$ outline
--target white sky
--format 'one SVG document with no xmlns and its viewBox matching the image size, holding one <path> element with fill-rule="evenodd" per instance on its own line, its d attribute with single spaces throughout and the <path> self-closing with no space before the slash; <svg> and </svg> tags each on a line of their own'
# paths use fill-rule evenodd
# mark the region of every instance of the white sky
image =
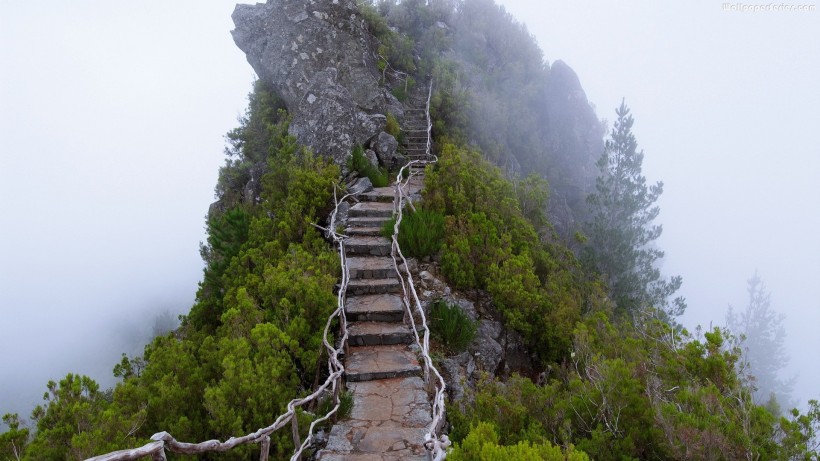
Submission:
<svg viewBox="0 0 820 461">
<path fill-rule="evenodd" d="M 135 2 L 90 0 L 23 2 L 0 0 L 0 237 L 0 413 L 11 409 L 25 415 L 39 401 L 48 379 L 59 379 L 69 371 L 88 374 L 106 384 L 119 354 L 136 342 L 159 311 L 184 312 L 190 307 L 202 267 L 198 251 L 227 132 L 245 106 L 253 72 L 230 37 L 233 2 L 225 0 L 146 0 Z M 724 12 L 719 1 L 665 3 L 644 1 L 548 3 L 534 0 L 503 0 L 511 14 L 525 20 L 550 62 L 560 58 L 575 69 L 599 117 L 610 119 L 623 96 L 636 118 L 634 130 L 646 157 L 643 168 L 650 181 L 663 180 L 661 247 L 667 251 L 665 271 L 684 276 L 683 293 L 690 303 L 684 324 L 722 324 L 726 305 L 745 306 L 745 282 L 757 268 L 772 293 L 773 305 L 788 314 L 789 352 L 800 370 L 799 397 L 820 397 L 816 355 L 820 348 L 820 302 L 813 291 L 820 277 L 820 181 L 820 149 L 817 144 L 820 70 L 820 12 Z"/>
</svg>

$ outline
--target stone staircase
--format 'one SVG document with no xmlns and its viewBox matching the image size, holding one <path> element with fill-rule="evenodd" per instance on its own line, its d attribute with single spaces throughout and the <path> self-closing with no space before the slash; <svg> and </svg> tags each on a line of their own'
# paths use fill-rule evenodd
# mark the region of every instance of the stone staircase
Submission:
<svg viewBox="0 0 820 461">
<path fill-rule="evenodd" d="M 427 95 L 428 85 L 420 85 L 412 92 L 408 106 L 411 108 L 405 109 L 405 119 L 403 129 L 405 137 L 403 146 L 406 158 L 411 161 L 414 160 L 428 160 L 427 149 L 428 134 L 427 130 L 428 126 L 426 111 Z"/>
<path fill-rule="evenodd" d="M 351 460 L 369 461 L 428 460 L 422 441 L 431 420 L 431 403 L 422 378 L 422 370 L 418 360 L 413 331 L 404 323 L 405 311 L 401 296 L 401 286 L 390 255 L 391 241 L 380 235 L 383 224 L 392 218 L 394 187 L 384 187 L 359 195 L 361 201 L 349 209 L 346 247 L 350 276 L 346 297 L 345 311 L 348 321 L 349 347 L 345 362 L 347 388 L 353 395 L 353 407 L 349 418 L 338 422 L 331 430 L 326 447 L 318 454 L 318 459 L 325 461 Z M 422 179 L 412 178 L 409 185 L 410 193 L 420 191 Z"/>
</svg>

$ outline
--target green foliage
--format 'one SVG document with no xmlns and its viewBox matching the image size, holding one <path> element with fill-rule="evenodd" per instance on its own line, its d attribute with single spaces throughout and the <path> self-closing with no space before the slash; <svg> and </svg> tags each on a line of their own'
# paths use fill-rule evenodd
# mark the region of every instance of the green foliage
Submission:
<svg viewBox="0 0 820 461">
<path fill-rule="evenodd" d="M 423 208 L 418 208 L 415 212 L 408 210 L 404 210 L 398 234 L 398 242 L 405 255 L 422 258 L 438 254 L 444 240 L 445 232 L 445 219 L 441 213 Z M 392 238 L 396 220 L 394 218 L 384 223 L 382 230 L 382 235 L 387 238 Z"/>
<path fill-rule="evenodd" d="M 448 458 L 455 461 L 466 460 L 495 461 L 520 460 L 569 461 L 588 461 L 589 457 L 585 453 L 577 451 L 571 448 L 564 452 L 560 448 L 553 445 L 548 441 L 543 441 L 539 443 L 532 443 L 528 441 L 521 441 L 514 445 L 499 445 L 499 437 L 495 428 L 490 424 L 482 422 L 471 429 L 469 435 L 448 454 Z"/>
<path fill-rule="evenodd" d="M 318 366 L 324 324 L 336 301 L 333 290 L 339 274 L 338 256 L 314 227 L 330 211 L 332 194 L 339 181 L 340 169 L 332 162 L 298 146 L 294 137 L 287 135 L 288 117 L 278 109 L 276 98 L 257 83 L 248 112 L 240 127 L 228 134 L 230 163 L 221 171 L 218 205 L 207 219 L 208 241 L 201 249 L 206 268 L 194 306 L 177 331 L 155 338 L 141 357 L 123 358 L 113 371 L 122 380 L 112 392 L 103 392 L 88 378 L 71 375 L 59 384 L 49 383 L 48 404 L 35 410 L 38 432 L 26 451 L 32 459 L 80 459 L 120 448 L 137 446 L 152 433 L 165 429 L 179 439 L 193 441 L 241 435 L 269 425 L 293 397 L 306 393 L 323 368 Z M 250 167 L 261 174 L 257 196 L 243 197 L 244 179 L 232 181 Z M 272 435 L 272 457 L 282 458 L 293 449 L 289 433 Z M 227 459 L 248 459 L 250 449 L 242 449 L 223 455 Z M 309 424 L 310 414 L 299 415 L 300 424 Z"/>
<path fill-rule="evenodd" d="M 397 139 L 399 138 L 401 132 L 401 128 L 397 119 L 391 112 L 386 115 L 386 124 L 385 131 L 392 136 Z"/>
<path fill-rule="evenodd" d="M 606 144 L 604 153 L 598 162 L 600 173 L 596 183 L 596 191 L 587 198 L 593 220 L 587 224 L 589 237 L 586 258 L 590 265 L 605 277 L 612 297 L 621 312 L 633 314 L 648 308 L 660 308 L 673 316 L 682 314 L 685 308 L 684 299 L 679 297 L 670 302 L 669 298 L 681 286 L 681 277 L 672 277 L 669 281 L 662 279 L 656 264 L 665 254 L 651 245 L 662 233 L 662 227 L 652 223 L 659 213 L 659 207 L 655 205 L 663 189 L 662 181 L 648 187 L 641 170 L 644 153 L 638 152 L 636 139 L 631 130 L 634 120 L 624 102 L 616 111 L 618 117 Z"/>
<path fill-rule="evenodd" d="M 50 380 L 47 391 L 44 396 L 45 404 L 36 406 L 32 414 L 32 419 L 36 422 L 37 432 L 35 437 L 27 448 L 25 459 L 47 460 L 84 459 L 100 454 L 136 444 L 141 441 L 134 436 L 134 429 L 139 427 L 145 416 L 144 409 L 131 414 L 119 412 L 113 404 L 109 393 L 102 392 L 96 382 L 87 376 L 69 374 L 58 383 Z"/>
<path fill-rule="evenodd" d="M 467 348 L 474 338 L 476 333 L 476 323 L 465 314 L 459 306 L 449 304 L 442 300 L 438 300 L 431 305 L 429 315 L 431 333 L 446 347 L 453 353 L 458 353 L 463 351 Z"/>
<path fill-rule="evenodd" d="M 386 170 L 375 166 L 365 156 L 362 146 L 359 145 L 355 146 L 349 159 L 349 167 L 357 172 L 361 175 L 369 178 L 374 187 L 386 187 L 389 183 L 389 178 Z"/>
<path fill-rule="evenodd" d="M 505 382 L 485 376 L 458 405 L 450 405 L 451 437 L 465 448 L 472 429 L 483 423 L 493 425 L 497 434 L 497 445 L 513 445 L 525 442 L 536 444 L 546 441 L 563 446 L 573 444 L 596 460 L 653 459 L 817 459 L 817 434 L 820 429 L 820 408 L 815 400 L 806 415 L 793 410 L 790 418 L 778 418 L 753 402 L 750 390 L 735 372 L 740 350 L 727 348 L 728 340 L 724 331 L 715 328 L 698 339 L 661 321 L 661 312 L 637 322 L 612 324 L 606 313 L 599 312 L 579 323 L 573 334 L 573 355 L 564 365 L 551 368 L 541 384 L 535 384 L 529 378 L 514 375 Z"/>
<path fill-rule="evenodd" d="M 447 143 L 442 146 L 438 162 L 427 175 L 423 195 L 426 209 L 435 210 L 445 215 L 445 241 L 441 251 L 441 270 L 451 284 L 463 289 L 480 288 L 488 291 L 508 324 L 523 335 L 529 348 L 545 363 L 568 355 L 572 329 L 580 317 L 582 308 L 599 299 L 597 286 L 582 276 L 581 268 L 570 251 L 561 245 L 549 242 L 552 232 L 541 211 L 535 208 L 547 198 L 546 183 L 538 178 L 528 178 L 519 184 L 508 181 L 497 168 L 493 167 L 476 152 Z M 528 216 L 522 213 L 522 203 L 526 206 Z"/>
<path fill-rule="evenodd" d="M 250 179 L 250 170 L 255 165 L 264 164 L 269 155 L 274 154 L 279 142 L 287 133 L 289 121 L 284 110 L 284 104 L 262 80 L 257 80 L 254 84 L 254 90 L 249 96 L 249 105 L 244 115 L 240 120 L 240 126 L 230 131 L 226 136 L 227 146 L 225 150 L 226 158 L 225 165 L 220 168 L 216 189 L 216 195 L 230 206 L 249 201 L 254 197 L 244 197 L 244 186 Z"/>
<path fill-rule="evenodd" d="M 18 460 L 23 457 L 29 441 L 29 429 L 21 426 L 23 426 L 17 413 L 3 415 L 2 421 L 9 428 L 4 432 L 0 434 L 0 459 L 7 460 Z"/>
</svg>

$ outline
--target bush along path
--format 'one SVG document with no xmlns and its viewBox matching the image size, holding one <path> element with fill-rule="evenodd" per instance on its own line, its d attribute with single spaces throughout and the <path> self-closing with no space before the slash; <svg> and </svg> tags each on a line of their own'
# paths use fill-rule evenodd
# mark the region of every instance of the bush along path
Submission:
<svg viewBox="0 0 820 461">
<path fill-rule="evenodd" d="M 353 397 L 351 416 L 333 426 L 326 447 L 318 458 L 325 461 L 346 460 L 430 460 L 424 442 L 432 421 L 432 403 L 423 376 L 423 368 L 418 356 L 419 350 L 403 296 L 402 283 L 391 255 L 392 241 L 380 235 L 382 227 L 395 216 L 396 190 L 395 186 L 374 189 L 359 196 L 360 202 L 350 207 L 345 244 L 349 274 L 344 311 L 348 320 L 348 351 L 345 358 L 346 384 Z M 403 187 L 403 193 L 409 195 L 419 194 L 424 176 L 414 173 Z"/>
</svg>

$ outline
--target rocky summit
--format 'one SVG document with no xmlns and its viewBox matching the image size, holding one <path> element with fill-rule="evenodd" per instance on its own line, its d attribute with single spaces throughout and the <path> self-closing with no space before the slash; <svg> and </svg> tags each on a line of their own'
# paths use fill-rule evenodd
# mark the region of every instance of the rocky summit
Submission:
<svg viewBox="0 0 820 461">
<path fill-rule="evenodd" d="M 383 131 L 385 124 L 385 114 L 392 113 L 401 119 L 403 112 L 402 105 L 392 94 L 380 85 L 373 39 L 355 3 L 349 0 L 317 1 L 305 0 L 268 0 L 265 4 L 237 5 L 232 16 L 235 26 L 233 38 L 259 77 L 273 88 L 294 117 L 289 130 L 300 143 L 342 164 L 355 144 L 364 145 Z"/>
</svg>

